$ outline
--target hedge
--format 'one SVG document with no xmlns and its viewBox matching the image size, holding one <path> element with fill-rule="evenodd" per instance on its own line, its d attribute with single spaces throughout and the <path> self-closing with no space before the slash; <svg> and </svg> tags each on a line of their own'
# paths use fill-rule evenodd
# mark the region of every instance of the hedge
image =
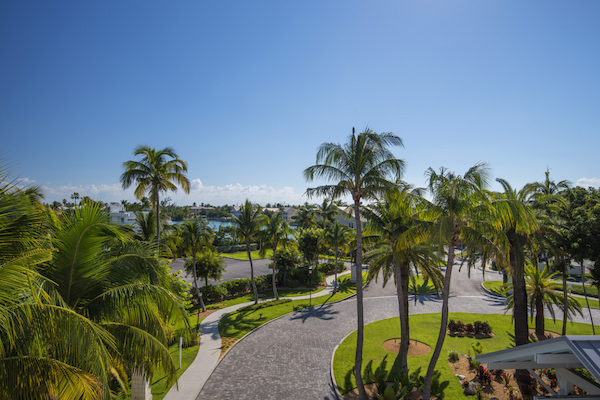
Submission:
<svg viewBox="0 0 600 400">
<path fill-rule="evenodd" d="M 243 245 L 223 246 L 216 246 L 217 252 L 222 253 L 233 253 L 243 251 L 247 251 L 246 245 L 244 243 Z M 254 251 L 258 249 L 258 244 L 250 244 L 250 251 Z"/>
</svg>

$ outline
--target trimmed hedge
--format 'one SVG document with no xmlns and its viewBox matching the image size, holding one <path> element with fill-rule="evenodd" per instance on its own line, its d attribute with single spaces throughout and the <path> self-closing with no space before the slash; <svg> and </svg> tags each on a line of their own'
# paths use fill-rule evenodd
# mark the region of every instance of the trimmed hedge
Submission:
<svg viewBox="0 0 600 400">
<path fill-rule="evenodd" d="M 239 309 L 238 311 L 242 312 L 245 311 L 252 311 L 262 309 L 273 306 L 286 303 L 293 301 L 290 299 L 279 299 L 281 300 L 276 300 L 247 306 Z"/>
</svg>

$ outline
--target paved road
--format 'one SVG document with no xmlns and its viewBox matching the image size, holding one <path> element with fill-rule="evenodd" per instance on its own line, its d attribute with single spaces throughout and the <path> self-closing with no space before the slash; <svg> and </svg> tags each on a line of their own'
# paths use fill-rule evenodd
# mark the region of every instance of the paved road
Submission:
<svg viewBox="0 0 600 400">
<path fill-rule="evenodd" d="M 333 351 L 343 338 L 356 329 L 356 299 L 351 299 L 334 304 L 326 305 L 289 314 L 258 329 L 236 344 L 222 360 L 203 388 L 197 399 L 299 399 L 337 399 L 330 377 L 330 364 Z M 450 312 L 461 312 L 485 314 L 492 313 L 503 313 L 503 301 L 487 295 L 480 286 L 483 280 L 481 270 L 473 270 L 469 280 L 466 265 L 459 271 L 458 261 L 454 269 L 451 289 Z M 378 283 L 373 282 L 365 290 L 365 323 L 398 316 L 397 303 L 393 286 L 383 288 L 381 278 Z M 441 312 L 441 300 L 434 295 L 419 295 L 417 304 L 410 302 L 410 314 Z M 486 271 L 486 280 L 502 280 L 499 274 Z M 600 318 L 600 312 L 594 310 L 594 318 Z M 586 322 L 580 317 L 578 322 Z"/>
<path fill-rule="evenodd" d="M 226 268 L 221 281 L 208 280 L 209 285 L 221 284 L 219 283 L 244 278 L 250 278 L 250 264 L 248 260 L 238 260 L 229 258 L 225 258 Z M 273 271 L 267 267 L 267 264 L 271 263 L 271 260 L 265 259 L 260 259 L 256 260 L 253 260 L 254 272 L 255 276 L 262 276 L 270 274 Z M 193 283 L 193 276 L 185 273 L 183 259 L 176 259 L 171 262 L 170 266 L 173 272 L 181 270 L 183 271 L 182 276 L 185 281 L 189 283 Z M 199 285 L 204 286 L 204 280 L 199 280 Z"/>
</svg>

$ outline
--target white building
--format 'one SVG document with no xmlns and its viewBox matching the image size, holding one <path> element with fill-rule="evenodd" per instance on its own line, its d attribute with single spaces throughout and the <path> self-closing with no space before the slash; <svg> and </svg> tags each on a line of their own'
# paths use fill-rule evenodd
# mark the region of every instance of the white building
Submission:
<svg viewBox="0 0 600 400">
<path fill-rule="evenodd" d="M 113 202 L 107 205 L 107 209 L 111 216 L 110 223 L 116 225 L 129 225 L 133 226 L 135 223 L 135 212 L 130 211 L 126 211 L 124 206 L 120 203 Z M 148 214 L 148 211 L 142 211 L 144 216 Z"/>
</svg>

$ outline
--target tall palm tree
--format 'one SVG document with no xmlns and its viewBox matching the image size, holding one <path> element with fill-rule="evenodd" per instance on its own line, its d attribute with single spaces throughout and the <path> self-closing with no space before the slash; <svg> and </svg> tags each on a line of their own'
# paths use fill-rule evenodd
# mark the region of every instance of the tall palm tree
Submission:
<svg viewBox="0 0 600 400">
<path fill-rule="evenodd" d="M 410 339 L 409 324 L 409 307 L 408 290 L 409 278 L 412 274 L 413 267 L 425 271 L 426 275 L 432 277 L 437 289 L 441 284 L 441 274 L 438 267 L 439 261 L 432 248 L 427 242 L 430 223 L 423 220 L 421 215 L 425 212 L 419 190 L 412 192 L 410 185 L 405 185 L 399 190 L 385 193 L 383 199 L 362 210 L 368 221 L 367 228 L 368 233 L 377 237 L 380 243 L 366 254 L 366 258 L 369 262 L 369 279 L 375 279 L 383 271 L 384 287 L 391 276 L 395 279 L 399 310 L 401 333 L 401 339 L 399 355 L 401 368 L 404 373 L 408 373 L 407 359 Z"/>
<path fill-rule="evenodd" d="M 247 253 L 249 258 L 251 273 L 251 281 L 256 305 L 258 302 L 258 294 L 256 284 L 254 278 L 254 274 L 253 265 L 250 247 L 251 241 L 257 237 L 262 227 L 265 223 L 266 216 L 262 214 L 261 209 L 258 205 L 255 205 L 246 199 L 245 203 L 240 210 L 241 213 L 239 217 L 232 215 L 233 226 L 235 227 L 237 236 L 243 239 L 246 245 Z"/>
<path fill-rule="evenodd" d="M 207 311 L 206 310 L 198 284 L 198 279 L 197 275 L 196 262 L 198 255 L 206 249 L 212 248 L 212 236 L 210 231 L 207 226 L 206 222 L 198 219 L 193 221 L 183 224 L 181 235 L 182 241 L 182 246 L 185 252 L 191 259 L 191 269 L 193 273 L 194 285 L 197 297 L 203 312 Z M 199 323 L 199 315 L 198 313 L 197 324 Z"/>
<path fill-rule="evenodd" d="M 535 332 L 539 341 L 545 339 L 545 327 L 544 308 L 547 308 L 550 313 L 551 317 L 555 320 L 554 306 L 558 306 L 567 316 L 571 316 L 576 312 L 583 316 L 580 304 L 571 296 L 568 296 L 566 306 L 560 293 L 554 290 L 554 286 L 558 281 L 555 277 L 559 272 L 550 273 L 546 265 L 541 272 L 538 266 L 528 262 L 525 267 L 525 282 L 530 312 L 532 319 L 535 311 Z M 513 294 L 507 298 L 507 309 L 511 309 L 515 306 Z"/>
<path fill-rule="evenodd" d="M 316 164 L 304 170 L 303 174 L 306 180 L 323 179 L 334 183 L 309 189 L 305 192 L 309 198 L 316 196 L 328 196 L 335 200 L 344 195 L 350 195 L 354 203 L 354 215 L 356 220 L 357 246 L 356 264 L 357 268 L 357 346 L 355 358 L 355 374 L 360 400 L 367 398 L 362 378 L 362 355 L 364 336 L 364 326 L 362 280 L 362 229 L 360 217 L 361 199 L 374 199 L 377 194 L 396 187 L 394 183 L 402 174 L 404 167 L 404 161 L 395 157 L 388 147 L 393 146 L 403 146 L 402 140 L 391 133 L 377 133 L 368 128 L 363 132 L 356 135 L 354 128 L 345 145 L 334 143 L 324 143 L 319 147 L 316 158 Z"/>
<path fill-rule="evenodd" d="M 350 240 L 350 228 L 336 221 L 329 226 L 325 233 L 325 240 L 327 244 L 333 248 L 335 260 L 334 261 L 334 285 L 333 294 L 337 293 L 338 283 L 338 268 L 338 256 L 340 250 L 346 248 Z"/>
<path fill-rule="evenodd" d="M 471 249 L 477 248 L 476 243 L 486 238 L 482 233 L 483 228 L 480 224 L 486 214 L 486 206 L 488 202 L 485 192 L 489 180 L 487 164 L 479 163 L 472 166 L 462 177 L 442 167 L 438 173 L 430 167 L 426 172 L 429 182 L 429 189 L 433 197 L 432 215 L 434 222 L 432 229 L 439 244 L 439 253 L 444 254 L 444 246 L 447 246 L 447 260 L 442 294 L 443 296 L 441 323 L 437 342 L 425 378 L 423 393 L 423 399 L 429 399 L 431 395 L 431 384 L 435 367 L 441 351 L 445 337 L 448 318 L 448 309 L 451 278 L 455 255 L 455 249 L 462 239 L 468 245 L 472 243 Z"/>
<path fill-rule="evenodd" d="M 316 214 L 321 218 L 320 223 L 320 227 L 323 228 L 329 223 L 333 223 L 334 220 L 339 211 L 338 206 L 341 202 L 339 201 L 335 201 L 324 198 L 321 204 L 316 208 Z"/>
<path fill-rule="evenodd" d="M 140 160 L 130 160 L 123 163 L 123 167 L 126 171 L 120 176 L 120 183 L 125 190 L 135 183 L 136 187 L 134 193 L 138 199 L 142 199 L 147 192 L 153 202 L 153 209 L 156 215 L 156 228 L 157 250 L 160 244 L 160 192 L 177 191 L 177 184 L 179 184 L 186 194 L 190 192 L 190 183 L 188 179 L 185 175 L 188 167 L 186 162 L 179 158 L 172 148 L 168 147 L 158 151 L 146 145 L 139 145 L 134 151 L 134 156 L 140 156 Z"/>
<path fill-rule="evenodd" d="M 276 213 L 267 212 L 265 224 L 261 233 L 261 242 L 266 243 L 271 242 L 272 256 L 273 261 L 272 266 L 273 271 L 272 276 L 272 286 L 275 297 L 278 301 L 279 298 L 276 286 L 276 278 L 277 270 L 276 259 L 277 249 L 280 244 L 284 245 L 289 241 L 288 236 L 290 232 L 289 227 L 284 219 L 281 211 Z M 260 250 L 261 257 L 265 257 L 267 246 L 263 245 Z"/>
</svg>

